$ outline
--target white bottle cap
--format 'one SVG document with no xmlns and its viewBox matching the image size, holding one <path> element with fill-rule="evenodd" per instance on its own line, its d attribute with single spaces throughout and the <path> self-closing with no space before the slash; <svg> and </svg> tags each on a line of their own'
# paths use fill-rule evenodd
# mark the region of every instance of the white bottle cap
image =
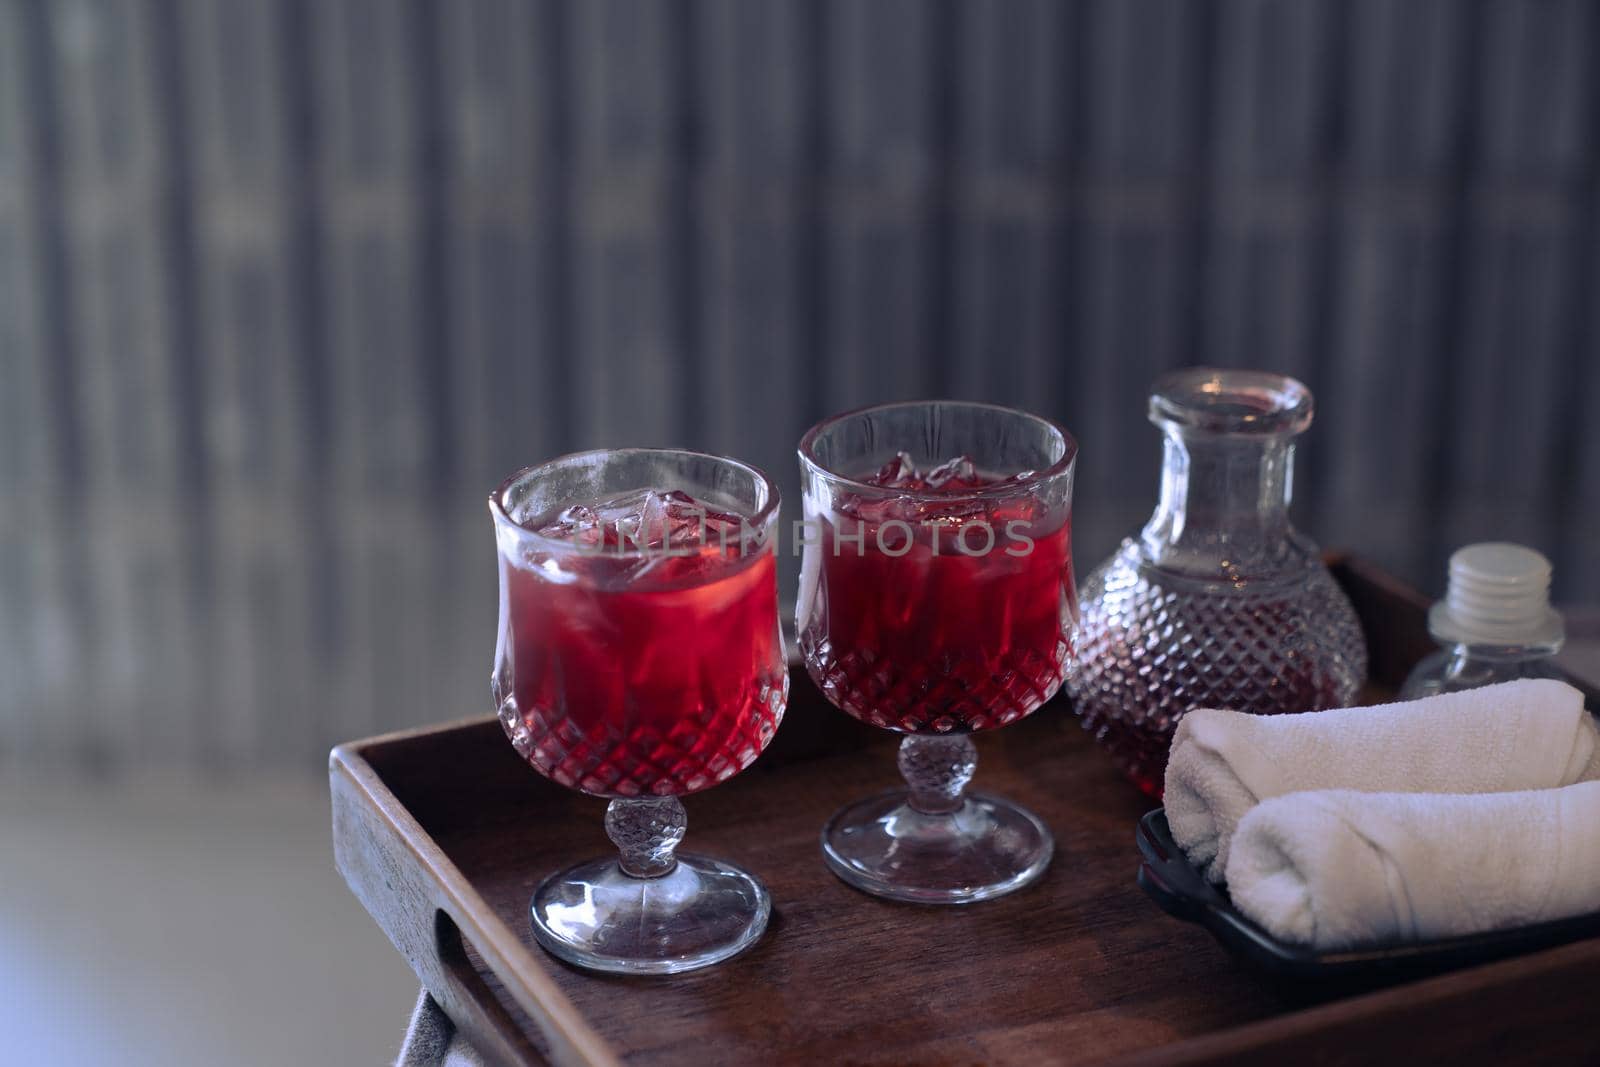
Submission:
<svg viewBox="0 0 1600 1067">
<path fill-rule="evenodd" d="M 1549 596 L 1552 568 L 1547 558 L 1535 550 L 1511 543 L 1495 542 L 1470 545 L 1459 549 L 1450 557 L 1447 596 L 1432 607 L 1428 625 L 1435 638 L 1452 643 L 1517 646 L 1559 646 L 1565 637 L 1562 616 L 1550 608 Z"/>
</svg>

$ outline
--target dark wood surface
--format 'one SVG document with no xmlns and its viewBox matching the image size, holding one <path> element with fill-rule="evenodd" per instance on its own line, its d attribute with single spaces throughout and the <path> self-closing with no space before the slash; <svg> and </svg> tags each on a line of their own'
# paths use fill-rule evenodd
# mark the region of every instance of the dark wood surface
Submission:
<svg viewBox="0 0 1600 1067">
<path fill-rule="evenodd" d="M 1155 1062 L 1369 1062 L 1374 1047 L 1476 1059 L 1518 1047 L 1580 1062 L 1600 1055 L 1600 1029 L 1582 1021 L 1600 968 L 1600 940 L 1384 990 L 1303 989 L 1272 981 L 1233 963 L 1203 929 L 1165 917 L 1135 886 L 1134 823 L 1153 803 L 1120 778 L 1059 700 L 1017 726 L 980 736 L 977 787 L 1003 793 L 1039 812 L 1057 836 L 1057 856 L 1041 882 L 1013 896 L 960 909 L 886 903 L 850 889 L 825 871 L 818 850 L 818 828 L 843 801 L 895 784 L 894 737 L 857 724 L 826 705 L 801 672 L 779 737 L 755 767 L 728 783 L 687 800 L 691 830 L 683 848 L 738 859 L 765 880 L 775 900 L 774 921 L 757 947 L 720 967 L 668 979 L 608 978 L 582 973 L 547 956 L 531 942 L 525 908 L 535 884 L 553 869 L 609 850 L 601 825 L 604 803 L 555 787 L 521 764 L 493 720 L 347 746 L 333 754 L 335 844 L 347 879 L 454 1019 L 489 1055 L 512 1062 L 750 1063 L 1084 1063 L 1129 1056 Z M 1375 696 L 1394 683 L 1420 650 L 1421 599 L 1355 563 L 1336 568 L 1382 650 L 1374 658 Z"/>
</svg>

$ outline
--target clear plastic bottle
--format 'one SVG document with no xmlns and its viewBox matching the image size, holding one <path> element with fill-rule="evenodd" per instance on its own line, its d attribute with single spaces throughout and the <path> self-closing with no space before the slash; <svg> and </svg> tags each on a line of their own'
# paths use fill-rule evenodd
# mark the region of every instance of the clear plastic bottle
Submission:
<svg viewBox="0 0 1600 1067">
<path fill-rule="evenodd" d="M 1563 617 L 1549 606 L 1551 563 L 1537 551 L 1512 543 L 1492 542 L 1465 546 L 1451 555 L 1446 597 L 1433 605 L 1429 615 L 1429 631 L 1442 648 L 1417 664 L 1401 690 L 1401 699 L 1412 699 L 1523 678 L 1563 678 L 1552 660 L 1564 643 Z"/>
</svg>

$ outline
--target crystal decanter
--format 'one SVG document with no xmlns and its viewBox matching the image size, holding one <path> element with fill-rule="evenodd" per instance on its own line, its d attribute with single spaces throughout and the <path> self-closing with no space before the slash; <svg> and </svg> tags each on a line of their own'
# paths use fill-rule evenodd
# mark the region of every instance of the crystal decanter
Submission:
<svg viewBox="0 0 1600 1067">
<path fill-rule="evenodd" d="M 1129 539 L 1083 582 L 1077 644 L 1079 670 L 1066 681 L 1076 713 L 1140 790 L 1160 796 L 1171 736 L 1181 715 L 1198 706 L 1265 714 L 1317 710 L 1352 704 L 1365 677 L 1368 656 L 1353 607 L 1321 561 L 1317 548 L 1289 523 L 1294 440 L 1312 422 L 1313 400 L 1307 387 L 1286 376 L 1253 371 L 1192 368 L 1162 376 L 1152 389 L 1148 414 L 1165 436 L 1159 505 L 1139 537 Z"/>
</svg>

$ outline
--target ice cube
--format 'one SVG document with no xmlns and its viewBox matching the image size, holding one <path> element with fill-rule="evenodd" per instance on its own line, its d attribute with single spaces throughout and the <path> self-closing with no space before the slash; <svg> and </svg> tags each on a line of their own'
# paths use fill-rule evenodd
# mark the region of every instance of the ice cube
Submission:
<svg viewBox="0 0 1600 1067">
<path fill-rule="evenodd" d="M 546 537 L 575 542 L 581 549 L 616 545 L 614 532 L 597 512 L 595 508 L 588 505 L 578 504 L 566 508 L 555 517 L 537 528 L 536 532 Z"/>
<path fill-rule="evenodd" d="M 1039 519 L 1043 510 L 1043 503 L 1034 496 L 1016 496 L 994 501 L 989 508 L 988 519 L 997 530 L 1004 530 L 1008 523 L 1015 521 L 1033 523 Z"/>
<path fill-rule="evenodd" d="M 686 549 L 700 546 L 705 540 L 705 528 L 708 518 L 708 509 L 690 495 L 679 490 L 673 490 L 659 495 L 660 515 L 660 529 L 652 525 L 652 536 L 659 532 L 660 544 L 672 549 Z"/>
<path fill-rule="evenodd" d="M 739 555 L 743 549 L 744 520 L 738 515 L 715 510 L 682 490 L 659 491 L 646 489 L 597 502 L 572 505 L 537 528 L 537 532 L 548 537 L 574 541 L 579 547 L 630 550 L 666 550 L 679 555 L 701 549 L 709 553 Z"/>
<path fill-rule="evenodd" d="M 651 490 L 645 489 L 626 494 L 596 503 L 593 508 L 607 533 L 606 544 L 626 549 L 646 547 L 649 543 L 648 520 L 652 507 L 652 499 L 656 494 Z"/>
<path fill-rule="evenodd" d="M 741 517 L 723 512 L 709 511 L 705 514 L 704 544 L 718 552 L 738 554 L 746 547 L 746 524 Z M 749 530 L 749 543 L 752 548 L 755 544 L 756 531 Z"/>
<path fill-rule="evenodd" d="M 620 567 L 610 575 L 611 580 L 619 585 L 635 583 L 649 577 L 664 577 L 672 564 L 681 562 L 675 558 L 659 554 L 643 554 L 637 557 L 625 557 L 617 561 Z"/>
<path fill-rule="evenodd" d="M 900 451 L 871 477 L 867 479 L 868 483 L 879 487 L 919 489 L 924 487 L 922 479 L 911 456 L 904 451 Z"/>
<path fill-rule="evenodd" d="M 927 473 L 925 480 L 929 488 L 940 489 L 974 488 L 983 483 L 977 473 L 975 463 L 969 455 L 963 454 L 946 461 Z"/>
<path fill-rule="evenodd" d="M 674 524 L 668 493 L 649 491 L 642 496 L 636 516 L 631 516 L 628 521 L 632 521 L 634 534 L 633 545 L 641 549 L 655 550 L 667 547 Z"/>
<path fill-rule="evenodd" d="M 592 508 L 582 504 L 569 507 L 539 527 L 536 532 L 548 537 L 568 538 L 598 525 L 599 520 Z"/>
<path fill-rule="evenodd" d="M 866 481 L 876 486 L 921 491 L 957 491 L 977 488 L 990 484 L 993 480 L 981 475 L 971 455 L 961 454 L 937 465 L 926 472 L 919 470 L 911 456 L 901 451 Z"/>
<path fill-rule="evenodd" d="M 906 490 L 907 495 L 879 498 L 851 494 L 839 500 L 839 513 L 874 524 L 895 520 L 934 526 L 949 536 L 968 523 L 988 521 L 995 528 L 997 538 L 1003 536 L 1004 522 L 995 519 L 1032 518 L 1037 506 L 1030 502 L 1011 511 L 992 512 L 984 503 L 964 495 L 974 490 L 1023 484 L 1034 476 L 1034 471 L 1024 471 L 1008 476 L 992 476 L 980 471 L 970 454 L 958 455 L 925 472 L 919 471 L 909 454 L 901 452 L 864 481 L 881 488 Z"/>
<path fill-rule="evenodd" d="M 599 524 L 605 531 L 605 544 L 627 550 L 646 550 L 665 547 L 674 527 L 672 494 L 646 489 L 601 501 L 591 506 Z M 692 503 L 692 499 L 680 492 L 679 496 Z"/>
<path fill-rule="evenodd" d="M 937 524 L 943 527 L 958 527 L 970 522 L 983 520 L 988 513 L 983 501 L 956 497 L 949 500 L 926 500 L 915 503 L 913 522 L 928 524 Z"/>
<path fill-rule="evenodd" d="M 879 524 L 896 519 L 904 521 L 908 514 L 908 507 L 911 502 L 904 498 L 851 498 L 843 502 L 842 510 L 845 514 L 872 524 Z"/>
<path fill-rule="evenodd" d="M 744 545 L 745 521 L 740 515 L 718 510 L 682 492 L 676 491 L 667 494 L 667 512 L 670 524 L 669 545 L 674 548 L 702 548 L 713 554 L 719 554 L 725 550 L 730 554 L 738 554 Z"/>
</svg>

